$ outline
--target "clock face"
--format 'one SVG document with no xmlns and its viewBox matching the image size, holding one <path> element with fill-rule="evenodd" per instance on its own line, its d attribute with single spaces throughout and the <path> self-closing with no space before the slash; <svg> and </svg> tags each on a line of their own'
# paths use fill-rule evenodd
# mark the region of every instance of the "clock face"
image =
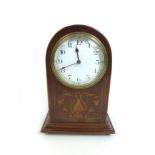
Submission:
<svg viewBox="0 0 155 155">
<path fill-rule="evenodd" d="M 52 69 L 56 77 L 60 82 L 66 86 L 77 89 L 87 88 L 92 86 L 96 84 L 103 76 L 106 70 L 107 66 L 107 55 L 106 50 L 103 44 L 94 36 L 90 34 L 81 32 L 82 33 L 78 32 L 76 33 L 72 33 L 61 38 L 56 44 L 52 52 L 51 63 Z"/>
</svg>

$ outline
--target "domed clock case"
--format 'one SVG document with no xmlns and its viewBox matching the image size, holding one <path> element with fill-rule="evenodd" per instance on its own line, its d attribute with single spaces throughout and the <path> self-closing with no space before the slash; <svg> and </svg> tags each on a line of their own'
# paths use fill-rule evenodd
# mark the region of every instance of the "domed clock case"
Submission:
<svg viewBox="0 0 155 155">
<path fill-rule="evenodd" d="M 93 28 L 85 25 L 72 25 L 64 28 L 57 32 L 54 36 L 49 43 L 47 50 L 46 57 L 47 86 L 48 94 L 48 108 L 49 110 L 47 116 L 43 125 L 41 131 L 45 133 L 68 133 L 89 134 L 111 134 L 115 133 L 114 129 L 111 122 L 107 112 L 108 106 L 108 102 L 110 83 L 111 76 L 112 60 L 111 49 L 109 44 L 107 40 L 100 32 Z M 100 80 L 93 85 L 89 87 L 89 86 L 82 88 L 71 87 L 64 84 L 57 77 L 52 69 L 52 65 L 53 61 L 52 56 L 55 51 L 56 45 L 64 36 L 68 36 L 70 34 L 79 34 L 83 34 L 82 38 L 86 34 L 93 36 L 104 46 L 106 53 L 107 60 L 107 64 L 106 69 Z M 80 48 L 80 45 L 77 46 Z"/>
</svg>

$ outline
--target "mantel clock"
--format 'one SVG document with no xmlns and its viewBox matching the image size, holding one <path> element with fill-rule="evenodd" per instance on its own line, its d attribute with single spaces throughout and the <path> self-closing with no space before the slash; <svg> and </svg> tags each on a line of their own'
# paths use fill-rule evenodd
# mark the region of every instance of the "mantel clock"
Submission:
<svg viewBox="0 0 155 155">
<path fill-rule="evenodd" d="M 111 74 L 112 60 L 111 51 L 110 46 L 107 40 L 100 32 L 93 28 L 85 25 L 72 25 L 62 29 L 56 33 L 49 43 L 47 50 L 46 57 L 47 84 L 48 96 L 48 103 L 49 111 L 46 118 L 41 131 L 47 133 L 70 133 L 93 134 L 110 134 L 114 133 L 114 129 L 107 113 L 109 92 Z"/>
</svg>

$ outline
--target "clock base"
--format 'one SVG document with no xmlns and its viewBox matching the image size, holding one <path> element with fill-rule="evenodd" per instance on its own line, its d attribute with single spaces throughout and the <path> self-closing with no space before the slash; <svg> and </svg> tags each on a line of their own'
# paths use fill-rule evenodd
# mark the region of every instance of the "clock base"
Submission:
<svg viewBox="0 0 155 155">
<path fill-rule="evenodd" d="M 41 130 L 41 132 L 54 134 L 55 133 L 60 134 L 58 133 L 67 134 L 98 134 L 105 135 L 114 134 L 115 132 L 115 131 L 113 127 L 109 117 L 108 114 L 107 114 L 105 122 L 97 123 L 65 123 L 60 123 L 52 122 L 51 123 L 50 118 L 48 113 L 45 121 Z"/>
</svg>

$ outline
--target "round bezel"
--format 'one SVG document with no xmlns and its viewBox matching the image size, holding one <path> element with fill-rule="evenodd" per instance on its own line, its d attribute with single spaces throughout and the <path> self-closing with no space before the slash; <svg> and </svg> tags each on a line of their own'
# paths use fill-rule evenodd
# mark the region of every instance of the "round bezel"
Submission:
<svg viewBox="0 0 155 155">
<path fill-rule="evenodd" d="M 58 40 L 55 45 L 52 50 L 51 59 L 51 68 L 55 76 L 59 82 L 65 86 L 70 87 L 68 88 L 80 89 L 84 89 L 89 88 L 93 86 L 99 82 L 104 75 L 106 71 L 108 63 L 107 52 L 105 47 L 101 41 L 99 39 L 93 35 L 89 33 L 83 32 L 73 32 L 71 33 L 70 33 L 66 35 L 65 35 Z M 94 80 L 89 83 L 80 85 L 81 84 L 77 85 L 73 84 L 75 83 L 70 83 L 61 78 L 59 74 L 55 68 L 54 61 L 54 59 L 55 53 L 57 49 L 61 44 L 67 40 L 74 37 L 75 37 L 79 38 L 77 37 L 81 38 L 79 37 L 87 38 L 93 41 L 99 46 L 103 53 L 104 57 L 104 66 L 98 75 Z"/>
</svg>

